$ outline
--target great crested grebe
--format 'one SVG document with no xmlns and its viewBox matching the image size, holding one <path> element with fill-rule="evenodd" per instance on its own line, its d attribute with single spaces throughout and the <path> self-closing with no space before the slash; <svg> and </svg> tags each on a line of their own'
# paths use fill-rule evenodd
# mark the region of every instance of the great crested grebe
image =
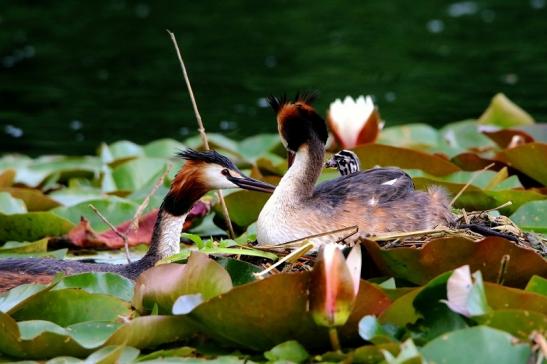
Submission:
<svg viewBox="0 0 547 364">
<path fill-rule="evenodd" d="M 257 239 L 260 244 L 279 244 L 303 238 L 310 235 L 355 225 L 359 226 L 359 233 L 352 236 L 348 241 L 353 242 L 357 237 L 399 231 L 412 231 L 432 228 L 438 225 L 451 225 L 453 221 L 446 192 L 439 188 L 431 188 L 428 192 L 415 191 L 411 178 L 405 172 L 396 168 L 379 168 L 349 174 L 315 185 L 324 164 L 325 145 L 328 134 L 325 122 L 315 111 L 311 105 L 312 97 L 305 95 L 299 96 L 293 101 L 271 97 L 268 102 L 277 114 L 278 130 L 282 141 L 288 152 L 289 168 L 260 213 L 257 223 Z M 311 239 L 315 245 L 333 241 L 338 237 L 327 236 Z"/>
<path fill-rule="evenodd" d="M 340 175 L 344 176 L 350 174 L 355 173 L 360 171 L 360 161 L 357 155 L 353 152 L 349 150 L 342 150 L 333 155 L 330 160 L 325 163 L 325 167 L 330 168 L 336 168 L 340 174 Z"/>
<path fill-rule="evenodd" d="M 265 192 L 272 192 L 275 187 L 269 184 L 244 176 L 239 170 L 229 159 L 214 151 L 200 152 L 192 150 L 184 150 L 177 155 L 187 161 L 173 180 L 169 191 L 165 197 L 159 210 L 157 220 L 154 227 L 149 250 L 140 260 L 124 265 L 89 263 L 72 261 L 37 258 L 5 259 L 0 260 L 0 291 L 5 290 L 24 283 L 35 282 L 47 283 L 56 273 L 63 272 L 67 274 L 86 272 L 114 272 L 134 280 L 140 273 L 153 266 L 158 261 L 180 251 L 179 243 L 183 224 L 187 214 L 197 200 L 210 190 L 221 189 L 240 188 Z"/>
</svg>

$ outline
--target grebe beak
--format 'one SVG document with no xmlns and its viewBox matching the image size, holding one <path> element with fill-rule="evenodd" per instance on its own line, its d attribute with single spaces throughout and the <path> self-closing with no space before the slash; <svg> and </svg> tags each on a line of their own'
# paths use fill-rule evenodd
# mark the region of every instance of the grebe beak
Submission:
<svg viewBox="0 0 547 364">
<path fill-rule="evenodd" d="M 290 168 L 292 165 L 294 161 L 296 154 L 294 151 L 288 150 L 287 151 L 288 167 Z"/>
<path fill-rule="evenodd" d="M 256 191 L 272 193 L 276 186 L 248 177 L 241 177 L 227 176 L 227 179 L 239 187 L 243 189 Z"/>
<path fill-rule="evenodd" d="M 325 163 L 325 168 L 337 168 L 337 163 L 333 157 L 332 159 L 331 159 L 326 162 Z"/>
</svg>

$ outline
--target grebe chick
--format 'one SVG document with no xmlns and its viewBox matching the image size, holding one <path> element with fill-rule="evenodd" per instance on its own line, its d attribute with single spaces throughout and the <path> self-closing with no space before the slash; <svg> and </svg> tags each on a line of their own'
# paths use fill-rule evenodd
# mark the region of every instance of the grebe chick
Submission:
<svg viewBox="0 0 547 364">
<path fill-rule="evenodd" d="M 342 176 L 358 172 L 360 171 L 360 161 L 357 155 L 353 152 L 349 150 L 342 150 L 333 155 L 333 156 L 330 160 L 325 163 L 325 168 L 337 168 L 338 171 Z"/>
<path fill-rule="evenodd" d="M 184 221 L 193 204 L 206 193 L 211 190 L 220 189 L 240 188 L 265 192 L 272 192 L 275 187 L 266 183 L 244 176 L 239 170 L 229 159 L 214 151 L 200 152 L 192 150 L 186 150 L 179 153 L 178 157 L 187 160 L 174 179 L 168 192 L 161 205 L 153 231 L 149 251 L 139 260 L 125 265 L 89 263 L 73 261 L 38 258 L 4 259 L 0 260 L 0 292 L 24 283 L 37 282 L 45 283 L 50 281 L 56 273 L 72 274 L 86 272 L 115 272 L 128 278 L 134 279 L 145 270 L 154 266 L 156 262 L 180 251 L 180 237 Z"/>
<path fill-rule="evenodd" d="M 311 235 L 355 225 L 359 226 L 359 232 L 348 239 L 351 244 L 356 238 L 391 232 L 413 231 L 433 228 L 438 225 L 451 225 L 453 220 L 446 193 L 441 188 L 431 188 L 428 192 L 415 191 L 411 178 L 399 168 L 378 168 L 346 175 L 315 185 L 324 164 L 325 145 L 328 134 L 325 122 L 315 111 L 310 104 L 311 98 L 307 95 L 298 97 L 293 101 L 271 97 L 269 101 L 277 116 L 278 130 L 282 141 L 288 152 L 290 166 L 260 213 L 257 223 L 257 239 L 260 244 L 279 244 L 302 238 Z M 328 236 L 311 239 L 315 246 L 341 238 L 340 236 Z"/>
</svg>

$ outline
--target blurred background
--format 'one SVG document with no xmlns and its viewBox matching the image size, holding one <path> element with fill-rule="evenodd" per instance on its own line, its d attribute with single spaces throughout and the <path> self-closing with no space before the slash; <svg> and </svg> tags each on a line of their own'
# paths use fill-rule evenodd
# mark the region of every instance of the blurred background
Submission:
<svg viewBox="0 0 547 364">
<path fill-rule="evenodd" d="M 265 100 L 266 95 L 314 89 L 320 92 L 316 107 L 323 112 L 335 98 L 372 94 L 387 125 L 421 122 L 437 126 L 453 121 L 479 116 L 495 93 L 502 91 L 539 121 L 547 120 L 547 41 L 547 0 L 485 0 L 454 2 L 426 0 L 404 1 L 262 1 L 242 0 L 220 1 L 132 1 L 126 0 L 84 1 L 0 1 L 0 152 L 20 152 L 33 155 L 58 153 L 67 154 L 94 153 L 99 143 L 126 139 L 139 143 L 167 137 L 180 140 L 195 134 L 195 120 L 172 43 L 165 29 L 171 29 L 177 36 L 207 130 L 238 138 L 264 132 L 275 133 L 274 117 Z"/>
</svg>

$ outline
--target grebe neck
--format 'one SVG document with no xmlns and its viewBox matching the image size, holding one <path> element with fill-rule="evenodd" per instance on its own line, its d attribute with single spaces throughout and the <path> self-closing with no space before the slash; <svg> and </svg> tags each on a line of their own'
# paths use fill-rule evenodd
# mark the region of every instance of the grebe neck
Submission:
<svg viewBox="0 0 547 364">
<path fill-rule="evenodd" d="M 288 198 L 295 201 L 302 200 L 312 196 L 315 184 L 321 172 L 323 165 L 324 153 L 324 145 L 317 137 L 313 136 L 309 143 L 303 144 L 297 151 L 292 165 L 281 179 L 273 194 L 281 197 Z"/>
</svg>

